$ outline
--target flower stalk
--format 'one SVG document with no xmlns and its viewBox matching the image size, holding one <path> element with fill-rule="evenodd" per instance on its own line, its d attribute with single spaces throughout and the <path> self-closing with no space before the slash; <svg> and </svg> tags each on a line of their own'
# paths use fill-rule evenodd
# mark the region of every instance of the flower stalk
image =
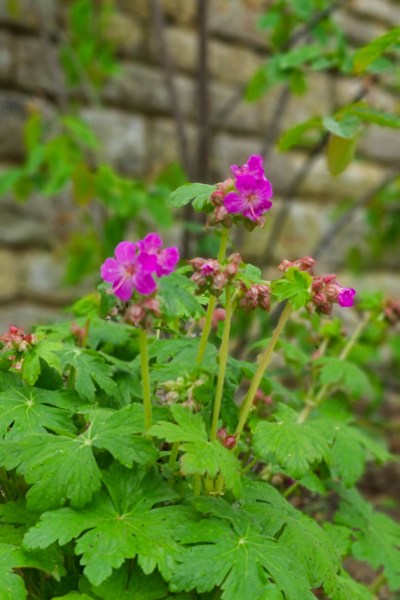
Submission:
<svg viewBox="0 0 400 600">
<path fill-rule="evenodd" d="M 257 369 L 251 382 L 250 387 L 246 395 L 240 410 L 239 421 L 235 434 L 237 441 L 239 441 L 242 432 L 253 404 L 254 399 L 264 374 L 271 360 L 276 344 L 283 329 L 292 312 L 291 304 L 288 302 L 285 307 L 274 331 L 270 342 L 266 349 L 262 355 Z"/>
<path fill-rule="evenodd" d="M 141 362 L 141 373 L 143 396 L 144 416 L 145 432 L 152 426 L 152 410 L 150 386 L 149 363 L 147 333 L 145 329 L 139 328 L 139 339 Z"/>
<path fill-rule="evenodd" d="M 213 314 L 216 306 L 217 300 L 216 296 L 211 295 L 209 299 L 203 330 L 201 336 L 196 360 L 196 364 L 201 364 L 204 358 L 206 348 L 211 328 Z M 221 235 L 220 246 L 217 259 L 220 264 L 224 260 L 228 243 L 228 229 L 222 229 Z"/>
<path fill-rule="evenodd" d="M 307 420 L 314 409 L 322 403 L 331 384 L 323 384 L 315 398 L 307 401 L 305 406 L 299 415 L 297 422 L 302 423 Z M 371 314 L 366 314 L 355 330 L 339 356 L 339 360 L 345 360 L 369 322 L 371 317 Z"/>
<path fill-rule="evenodd" d="M 232 293 L 230 287 L 227 285 L 225 293 L 226 298 L 225 305 L 225 317 L 224 326 L 219 355 L 219 366 L 216 390 L 214 402 L 210 434 L 210 439 L 214 441 L 217 437 L 218 423 L 221 408 L 227 361 L 228 359 L 228 351 L 232 313 L 233 315 Z"/>
</svg>

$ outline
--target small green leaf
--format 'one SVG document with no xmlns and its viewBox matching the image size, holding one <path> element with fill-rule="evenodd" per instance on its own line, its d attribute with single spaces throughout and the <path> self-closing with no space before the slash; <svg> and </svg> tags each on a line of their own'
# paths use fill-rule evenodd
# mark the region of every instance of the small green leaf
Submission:
<svg viewBox="0 0 400 600">
<path fill-rule="evenodd" d="M 305 133 L 313 129 L 320 130 L 321 126 L 321 117 L 312 117 L 304 122 L 292 127 L 284 132 L 280 137 L 278 141 L 278 149 L 281 151 L 285 151 L 297 144 L 300 143 L 303 138 Z"/>
<path fill-rule="evenodd" d="M 304 306 L 311 298 L 310 290 L 311 284 L 311 277 L 307 272 L 298 270 L 297 268 L 291 267 L 284 273 L 284 277 L 271 283 L 273 293 L 279 301 L 289 300 L 294 310 L 296 310 Z"/>
<path fill-rule="evenodd" d="M 198 211 L 203 210 L 209 199 L 213 191 L 215 191 L 215 186 L 201 183 L 187 183 L 180 187 L 171 194 L 170 199 L 170 204 L 173 206 L 178 208 L 186 205 L 193 201 L 193 207 Z"/>
<path fill-rule="evenodd" d="M 340 114 L 352 115 L 365 122 L 379 125 L 383 127 L 400 128 L 400 116 L 371 108 L 366 104 L 360 102 L 346 107 L 340 111 Z"/>
<path fill-rule="evenodd" d="M 335 176 L 341 174 L 351 162 L 356 148 L 357 141 L 357 137 L 349 139 L 332 135 L 329 140 L 327 148 L 327 161 L 329 172 Z"/>
<path fill-rule="evenodd" d="M 342 360 L 336 357 L 323 357 L 318 360 L 318 364 L 322 366 L 320 373 L 320 379 L 322 384 L 331 385 L 336 385 L 345 391 L 347 391 L 357 399 L 362 395 L 371 396 L 372 392 L 371 384 L 365 372 L 356 365 L 347 361 Z"/>
<path fill-rule="evenodd" d="M 396 28 L 376 39 L 370 43 L 356 51 L 353 56 L 353 62 L 354 72 L 357 74 L 361 73 L 366 70 L 368 66 L 392 45 L 396 43 L 400 38 L 400 28 Z"/>
<path fill-rule="evenodd" d="M 322 122 L 325 129 L 337 136 L 341 138 L 352 139 L 359 131 L 361 122 L 359 118 L 354 115 L 349 114 L 345 114 L 339 121 L 333 117 L 327 117 L 323 118 Z"/>
</svg>

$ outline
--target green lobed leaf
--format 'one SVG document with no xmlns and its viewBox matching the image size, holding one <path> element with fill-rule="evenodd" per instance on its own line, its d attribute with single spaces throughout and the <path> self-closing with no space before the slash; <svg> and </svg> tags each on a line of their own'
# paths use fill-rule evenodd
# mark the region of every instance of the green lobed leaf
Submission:
<svg viewBox="0 0 400 600">
<path fill-rule="evenodd" d="M 369 65 L 391 46 L 400 40 L 400 27 L 392 30 L 374 40 L 365 46 L 356 51 L 353 56 L 353 62 L 354 72 L 357 74 L 361 73 L 366 70 Z"/>
<path fill-rule="evenodd" d="M 167 585 L 158 572 L 155 572 L 148 576 L 143 573 L 137 565 L 129 566 L 125 563 L 121 568 L 113 571 L 112 575 L 99 586 L 93 587 L 94 593 L 103 600 L 133 600 L 163 600 L 169 597 Z"/>
<path fill-rule="evenodd" d="M 186 205 L 193 201 L 193 207 L 198 211 L 203 210 L 209 199 L 212 193 L 216 189 L 214 185 L 199 183 L 186 183 L 175 190 L 170 197 L 170 204 L 173 206 L 178 208 Z"/>
<path fill-rule="evenodd" d="M 53 391 L 25 386 L 17 386 L 9 385 L 6 391 L 0 392 L 0 435 L 12 435 L 18 432 L 45 432 L 47 428 L 55 432 L 64 434 L 69 433 L 75 433 L 76 429 L 72 421 L 72 416 L 75 411 L 77 398 L 76 394 L 72 391 L 62 390 Z"/>
<path fill-rule="evenodd" d="M 312 464 L 328 459 L 329 453 L 329 441 L 321 430 L 317 420 L 301 423 L 297 422 L 297 413 L 288 407 L 280 404 L 279 409 L 275 414 L 276 422 L 259 422 L 254 431 L 254 448 L 258 455 L 265 460 L 277 464 L 293 477 L 299 478 L 306 474 Z"/>
<path fill-rule="evenodd" d="M 279 301 L 289 300 L 294 310 L 298 309 L 305 305 L 311 298 L 310 290 L 311 282 L 311 276 L 304 271 L 301 271 L 291 266 L 285 273 L 283 278 L 275 281 L 271 284 L 272 291 Z"/>
<path fill-rule="evenodd" d="M 117 392 L 117 388 L 113 378 L 113 373 L 114 369 L 96 352 L 90 350 L 86 350 L 65 344 L 61 353 L 61 358 L 62 368 L 72 367 L 75 371 L 75 388 L 79 395 L 85 400 L 92 402 L 95 400 L 96 390 L 96 385 L 109 395 L 114 396 Z"/>
<path fill-rule="evenodd" d="M 329 356 L 320 358 L 316 363 L 321 365 L 320 376 L 321 383 L 325 385 L 334 385 L 347 392 L 356 398 L 364 395 L 370 398 L 373 390 L 370 382 L 366 373 L 355 364 L 336 357 Z"/>
<path fill-rule="evenodd" d="M 29 385 L 34 385 L 40 375 L 41 369 L 40 361 L 42 360 L 58 372 L 61 373 L 61 363 L 58 352 L 62 347 L 61 343 L 51 342 L 48 340 L 42 340 L 35 344 L 25 353 L 23 362 L 22 363 L 22 377 Z"/>
<path fill-rule="evenodd" d="M 263 533 L 260 527 L 252 517 L 233 507 L 221 499 L 203 498 L 195 502 L 196 509 L 215 515 L 188 526 L 180 537 L 182 543 L 187 545 L 179 559 L 180 563 L 173 573 L 170 588 L 175 591 L 196 589 L 200 593 L 208 592 L 220 585 L 223 600 L 241 600 L 245 598 L 286 598 L 287 600 L 310 599 L 314 597 L 310 590 L 303 568 L 280 542 Z M 296 575 L 288 578 L 288 572 Z"/>
<path fill-rule="evenodd" d="M 43 510 L 63 505 L 69 499 L 73 507 L 80 507 L 89 502 L 101 485 L 101 473 L 94 456 L 93 448 L 106 449 L 123 464 L 130 466 L 135 462 L 146 463 L 154 461 L 159 453 L 149 440 L 133 434 L 142 430 L 144 420 L 141 406 L 131 405 L 118 411 L 99 409 L 92 412 L 92 420 L 87 430 L 77 437 L 56 436 L 46 433 L 34 433 L 26 434 L 19 439 L 14 439 L 0 444 L 1 456 L 0 463 L 8 470 L 17 468 L 18 473 L 23 474 L 28 483 L 33 484 L 26 496 L 29 509 Z"/>
<path fill-rule="evenodd" d="M 387 579 L 389 587 L 393 592 L 400 588 L 400 525 L 382 513 L 374 511 L 372 505 L 365 501 L 355 489 L 339 489 L 340 495 L 342 499 L 339 510 L 335 516 L 335 521 L 351 529 L 353 538 L 352 555 L 358 560 L 365 561 L 377 570 L 383 566 L 383 572 Z"/>
<path fill-rule="evenodd" d="M 25 535 L 24 542 L 27 548 L 46 548 L 57 540 L 62 545 L 75 538 L 79 538 L 76 544 L 75 552 L 82 555 L 81 563 L 85 566 L 84 572 L 93 586 L 98 586 L 112 574 L 112 570 L 121 567 L 126 558 L 133 558 L 139 555 L 139 563 L 148 575 L 157 567 L 165 577 L 169 575 L 171 566 L 178 554 L 178 547 L 173 538 L 174 520 L 169 516 L 168 507 L 157 509 L 152 507 L 156 504 L 175 499 L 176 495 L 169 487 L 165 485 L 155 470 L 146 471 L 139 467 L 129 470 L 115 464 L 106 477 L 108 490 L 111 490 L 111 498 L 104 490 L 96 495 L 91 504 L 82 509 L 64 508 L 42 514 L 40 522 Z M 117 499 L 117 507 L 112 498 Z"/>
</svg>

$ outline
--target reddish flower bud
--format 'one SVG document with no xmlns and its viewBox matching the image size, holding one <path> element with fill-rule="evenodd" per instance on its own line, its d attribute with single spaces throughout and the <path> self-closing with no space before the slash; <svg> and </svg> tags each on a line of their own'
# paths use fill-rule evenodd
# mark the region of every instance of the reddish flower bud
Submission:
<svg viewBox="0 0 400 600">
<path fill-rule="evenodd" d="M 233 449 L 236 445 L 236 437 L 231 435 L 230 435 L 226 437 L 223 442 L 223 446 L 228 449 Z"/>
</svg>

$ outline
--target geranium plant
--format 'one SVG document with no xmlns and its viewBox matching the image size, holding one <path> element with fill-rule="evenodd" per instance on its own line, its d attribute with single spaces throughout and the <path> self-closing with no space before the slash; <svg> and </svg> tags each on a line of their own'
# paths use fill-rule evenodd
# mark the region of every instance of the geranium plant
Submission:
<svg viewBox="0 0 400 600">
<path fill-rule="evenodd" d="M 389 323 L 398 320 L 397 304 L 383 306 L 380 299 L 359 302 L 361 317 L 350 338 L 344 340 L 337 320 L 327 321 L 333 306 L 353 307 L 356 291 L 339 285 L 334 274 L 316 275 L 313 257 L 281 261 L 276 281 L 265 281 L 260 270 L 244 262 L 237 252 L 229 253 L 232 227 L 253 228 L 262 224 L 272 206 L 272 187 L 263 170 L 262 157 L 254 155 L 243 166 L 232 166 L 233 177 L 215 186 L 188 183 L 173 194 L 170 202 L 177 207 L 192 201 L 195 209 L 206 213 L 208 225 L 220 234 L 220 248 L 217 258 L 197 257 L 178 267 L 179 249 L 166 246 L 157 232 L 135 242 L 121 241 L 102 266 L 100 290 L 74 304 L 74 321 L 38 327 L 32 336 L 13 326 L 1 337 L 0 448 L 0 575 L 2 600 L 42 599 L 97 600 L 149 599 L 300 600 L 325 597 L 333 600 L 372 599 L 383 584 L 396 591 L 400 586 L 400 526 L 370 505 L 355 487 L 370 458 L 381 463 L 392 458 L 381 443 L 359 426 L 351 403 L 372 391 L 366 375 L 348 358 L 372 322 Z M 282 307 L 277 325 L 256 344 L 261 353 L 253 360 L 230 356 L 231 329 L 237 317 L 257 310 L 264 314 L 276 305 Z M 349 555 L 368 563 L 378 576 L 370 588 L 352 578 L 342 563 Z M 306 330 L 318 340 L 318 350 L 311 356 L 283 336 L 292 319 L 298 323 L 299 342 Z M 292 383 L 285 383 L 273 374 L 279 347 L 292 371 Z"/>
</svg>

